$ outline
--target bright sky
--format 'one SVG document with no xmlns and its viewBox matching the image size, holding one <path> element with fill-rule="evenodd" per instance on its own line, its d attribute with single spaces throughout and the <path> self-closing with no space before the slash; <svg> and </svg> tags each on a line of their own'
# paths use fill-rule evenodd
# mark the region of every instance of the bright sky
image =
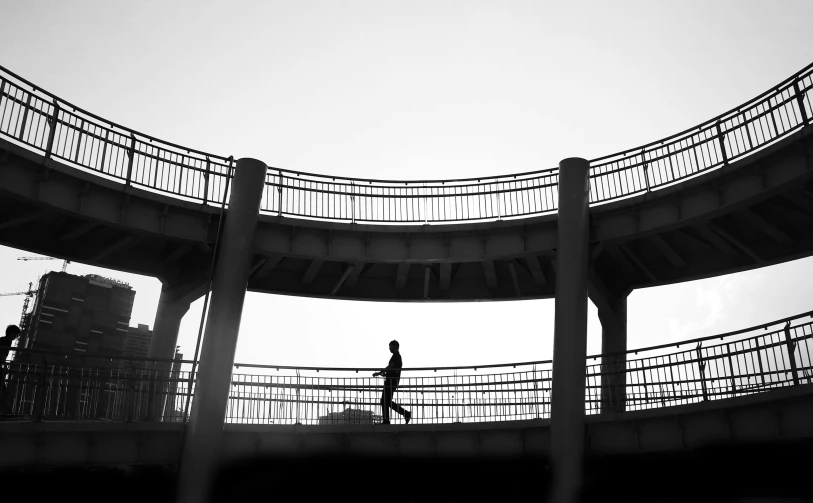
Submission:
<svg viewBox="0 0 813 503">
<path fill-rule="evenodd" d="M 565 157 L 593 158 L 656 140 L 700 123 L 759 94 L 813 61 L 812 1 L 546 2 L 537 1 L 287 2 L 176 2 L 0 1 L 0 64 L 64 99 L 108 119 L 168 141 L 219 154 L 259 158 L 270 166 L 326 174 L 389 179 L 452 178 L 520 172 L 552 167 Z M 388 341 L 399 339 L 405 366 L 445 366 L 549 359 L 552 354 L 553 300 L 444 304 L 408 304 L 323 300 L 248 293 L 237 351 L 237 362 L 324 366 L 382 366 L 389 360 Z M 746 273 L 632 292 L 629 301 L 629 347 L 634 348 L 728 331 L 813 309 L 813 265 L 811 258 Z M 15 261 L 29 252 L 0 247 L 0 293 L 25 290 L 42 272 L 61 269 L 61 261 Z M 129 282 L 137 291 L 131 324 L 153 324 L 160 287 L 158 280 L 71 263 L 67 272 L 112 276 Z M 203 300 L 185 316 L 178 343 L 188 359 L 193 354 Z M 23 296 L 0 297 L 0 324 L 19 323 Z M 600 352 L 600 323 L 591 303 L 587 352 Z"/>
</svg>

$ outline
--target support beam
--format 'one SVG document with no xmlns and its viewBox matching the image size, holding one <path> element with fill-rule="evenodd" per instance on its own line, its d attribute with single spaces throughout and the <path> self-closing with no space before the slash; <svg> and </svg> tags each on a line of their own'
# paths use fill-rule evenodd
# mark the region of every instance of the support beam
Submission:
<svg viewBox="0 0 813 503">
<path fill-rule="evenodd" d="M 99 224 L 89 221 L 81 224 L 66 232 L 59 236 L 59 241 L 70 241 L 78 238 L 86 234 L 99 227 Z"/>
<path fill-rule="evenodd" d="M 0 229 L 5 229 L 10 228 L 29 223 L 39 218 L 44 212 L 42 211 L 37 211 L 24 215 L 12 218 L 1 223 L 0 224 Z"/>
<path fill-rule="evenodd" d="M 720 236 L 721 236 L 732 243 L 744 252 L 756 262 L 761 265 L 767 262 L 761 257 L 751 248 L 728 232 L 716 225 L 712 224 L 708 224 L 709 229 Z"/>
<path fill-rule="evenodd" d="M 538 261 L 537 257 L 533 256 L 527 256 L 526 260 L 528 267 L 535 282 L 539 286 L 546 286 L 548 283 L 541 266 Z"/>
<path fill-rule="evenodd" d="M 346 278 L 345 284 L 346 288 L 351 289 L 355 287 L 360 276 L 362 274 L 366 264 L 360 262 L 354 263 L 354 267 L 347 279 Z"/>
<path fill-rule="evenodd" d="M 685 262 L 677 252 L 664 238 L 656 234 L 649 237 L 650 239 L 663 256 L 664 255 L 667 259 L 674 267 L 679 268 L 685 267 Z"/>
<path fill-rule="evenodd" d="M 439 283 L 441 292 L 445 292 L 450 289 L 451 275 L 452 264 L 448 262 L 444 262 L 440 264 L 440 279 Z"/>
<path fill-rule="evenodd" d="M 765 234 L 780 244 L 789 245 L 793 244 L 793 239 L 784 232 L 749 208 L 744 208 L 738 213 L 742 215 L 749 224 L 761 230 Z"/>
<path fill-rule="evenodd" d="M 652 283 L 657 283 L 658 281 L 657 277 L 653 274 L 633 251 L 630 247 L 622 245 L 621 249 L 637 267 Z"/>
<path fill-rule="evenodd" d="M 183 445 L 179 474 L 178 503 L 197 503 L 212 500 L 213 481 L 217 464 L 222 457 L 223 430 L 241 318 L 251 264 L 253 238 L 257 224 L 267 167 L 260 161 L 252 159 L 239 159 L 237 163 L 232 183 L 227 216 L 223 226 L 213 278 L 211 301 L 200 358 L 200 365 L 186 438 Z"/>
<path fill-rule="evenodd" d="M 630 260 L 627 255 L 622 252 L 619 247 L 612 246 L 608 246 L 607 251 L 612 258 L 616 265 L 616 267 L 619 267 L 623 273 L 628 274 L 635 274 L 637 271 L 635 267 Z"/>
<path fill-rule="evenodd" d="M 355 268 L 355 264 L 349 264 L 340 278 L 332 290 L 330 295 L 335 295 L 338 290 L 340 289 L 347 279 L 350 274 L 352 273 Z"/>
<path fill-rule="evenodd" d="M 424 301 L 428 299 L 428 292 L 431 269 L 431 266 L 427 264 L 424 267 L 424 278 L 423 297 Z"/>
<path fill-rule="evenodd" d="M 593 268 L 591 272 L 588 289 L 589 297 L 597 308 L 602 328 L 601 395 L 600 399 L 601 413 L 613 412 L 617 413 L 625 411 L 626 399 L 626 363 L 627 337 L 627 296 L 614 295 Z"/>
<path fill-rule="evenodd" d="M 402 262 L 398 264 L 396 277 L 395 288 L 396 292 L 400 292 L 404 289 L 406 282 L 408 274 L 410 264 L 407 262 Z"/>
<path fill-rule="evenodd" d="M 495 290 L 497 287 L 497 281 L 494 266 L 493 260 L 485 259 L 482 261 L 482 265 L 486 281 L 487 287 L 491 290 Z"/>
<path fill-rule="evenodd" d="M 180 243 L 165 259 L 165 263 L 171 264 L 177 262 L 191 250 L 195 247 L 195 243 L 191 242 L 184 243 Z"/>
<path fill-rule="evenodd" d="M 783 198 L 789 201 L 793 204 L 807 213 L 813 215 L 813 199 L 808 198 L 803 194 L 799 192 L 794 192 L 793 191 L 783 194 Z"/>
<path fill-rule="evenodd" d="M 522 295 L 515 268 L 514 260 L 509 260 L 508 263 L 509 272 L 511 277 L 515 292 L 517 297 L 522 297 Z"/>
<path fill-rule="evenodd" d="M 571 158 L 560 161 L 559 186 L 555 314 L 550 432 L 551 471 L 553 475 L 551 500 L 560 503 L 574 503 L 581 500 L 583 473 L 585 422 L 585 365 L 587 338 L 587 299 L 589 252 L 589 162 L 583 159 Z"/>
<path fill-rule="evenodd" d="M 323 260 L 319 259 L 312 260 L 301 281 L 303 285 L 310 285 L 314 280 L 317 276 L 324 262 Z"/>
<path fill-rule="evenodd" d="M 719 235 L 710 228 L 713 223 L 709 222 L 705 224 L 699 224 L 692 227 L 714 247 L 728 257 L 733 258 L 739 255 L 739 252 Z"/>
<path fill-rule="evenodd" d="M 135 245 L 139 241 L 136 237 L 131 235 L 122 237 L 106 246 L 90 257 L 89 263 L 100 262 L 110 254 L 121 251 L 125 251 Z"/>
<path fill-rule="evenodd" d="M 264 257 L 264 261 L 261 262 L 255 270 L 254 267 L 250 273 L 250 280 L 261 280 L 267 277 L 278 265 L 284 258 L 280 255 L 273 254 Z"/>
</svg>

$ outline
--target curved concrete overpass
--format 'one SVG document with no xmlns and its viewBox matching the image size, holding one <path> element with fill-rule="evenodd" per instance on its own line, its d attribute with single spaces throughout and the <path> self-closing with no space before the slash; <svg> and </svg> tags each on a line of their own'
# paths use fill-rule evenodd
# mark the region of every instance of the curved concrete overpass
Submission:
<svg viewBox="0 0 813 503">
<path fill-rule="evenodd" d="M 557 222 L 555 196 L 559 171 L 551 170 L 475 180 L 401 182 L 347 179 L 270 169 L 255 243 L 249 290 L 269 293 L 348 299 L 402 301 L 465 301 L 553 297 L 556 281 Z M 633 289 L 703 278 L 788 261 L 813 254 L 813 174 L 810 157 L 813 144 L 810 100 L 813 64 L 762 95 L 725 114 L 664 140 L 591 161 L 591 293 L 622 299 Z M 0 243 L 38 253 L 159 278 L 167 285 L 198 284 L 206 280 L 221 212 L 215 202 L 222 197 L 232 160 L 182 148 L 110 123 L 57 99 L 9 72 L 3 70 L 0 115 Z"/>
</svg>

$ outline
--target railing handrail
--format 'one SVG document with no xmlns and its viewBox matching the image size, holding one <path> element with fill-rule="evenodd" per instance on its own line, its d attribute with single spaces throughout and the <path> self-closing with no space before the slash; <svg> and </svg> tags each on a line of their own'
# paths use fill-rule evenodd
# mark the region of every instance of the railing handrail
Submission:
<svg viewBox="0 0 813 503">
<path fill-rule="evenodd" d="M 153 141 L 178 149 L 208 157 L 224 160 L 229 158 L 216 154 L 209 153 L 163 140 L 119 124 L 104 118 L 75 105 L 68 101 L 63 99 L 9 70 L 0 64 L 0 71 L 7 73 L 19 81 L 32 88 L 33 91 L 41 93 L 49 97 L 56 102 L 69 106 L 75 112 L 79 112 L 110 126 L 139 136 L 152 142 Z"/>
<path fill-rule="evenodd" d="M 587 356 L 588 359 L 596 359 L 605 356 L 610 356 L 642 352 L 647 351 L 672 347 L 678 347 L 689 344 L 709 340 L 720 339 L 753 331 L 760 329 L 766 329 L 771 326 L 792 321 L 809 316 L 813 318 L 813 311 L 803 313 L 780 319 L 767 323 L 758 324 L 750 327 L 729 332 L 676 342 L 668 343 L 647 347 L 609 353 L 596 354 Z"/>
<path fill-rule="evenodd" d="M 691 132 L 698 131 L 717 123 L 733 113 L 738 112 L 751 105 L 799 80 L 801 76 L 813 68 L 813 62 L 784 80 L 757 96 L 727 111 L 699 124 L 664 138 L 611 154 L 592 159 L 588 162 L 592 163 L 633 154 L 637 155 L 648 148 L 662 144 Z M 286 169 L 269 166 L 269 172 L 273 171 L 335 180 L 343 180 L 374 183 L 391 183 L 408 185 L 427 184 L 442 185 L 449 183 L 515 178 L 546 173 L 553 173 L 558 171 L 558 167 L 532 171 L 475 177 L 451 179 L 419 180 L 393 180 L 362 178 L 320 174 Z M 53 101 L 67 105 L 74 110 L 108 125 L 141 137 L 150 141 L 154 141 L 190 153 L 195 153 L 202 156 L 226 160 L 228 157 L 184 146 L 157 138 L 101 117 L 57 96 L 0 65 L 0 71 L 4 72 L 20 82 L 30 87 L 34 91 L 50 97 Z"/>
<path fill-rule="evenodd" d="M 806 72 L 813 69 L 813 62 L 806 66 L 781 82 L 757 96 L 747 101 L 697 125 L 686 129 L 665 138 L 632 148 L 611 154 L 589 160 L 590 164 L 615 157 L 631 154 L 638 154 L 642 150 L 664 143 L 676 138 L 698 130 L 722 120 L 731 114 L 738 112 L 742 109 L 761 100 L 770 94 L 778 92 L 784 87 L 796 81 Z"/>
<path fill-rule="evenodd" d="M 691 339 L 617 352 L 596 354 L 586 356 L 586 364 L 589 364 L 588 360 L 624 354 L 635 354 L 642 352 L 685 345 L 710 340 L 722 339 L 762 329 L 807 317 L 813 318 L 813 311 L 808 311 L 803 313 L 755 325 L 734 331 Z M 125 356 L 97 353 L 67 353 L 58 351 L 12 347 L 9 352 L 21 352 L 33 354 L 46 354 L 62 356 L 75 356 L 83 358 L 96 358 L 186 364 L 191 364 L 196 362 L 191 360 Z M 379 371 L 384 367 L 331 367 L 241 363 L 233 363 L 235 368 L 245 367 L 250 368 L 296 370 L 348 372 Z M 410 367 L 401 368 L 400 371 L 425 371 L 481 369 L 540 365 L 551 364 L 553 360 L 545 360 L 491 364 L 450 366 Z"/>
</svg>

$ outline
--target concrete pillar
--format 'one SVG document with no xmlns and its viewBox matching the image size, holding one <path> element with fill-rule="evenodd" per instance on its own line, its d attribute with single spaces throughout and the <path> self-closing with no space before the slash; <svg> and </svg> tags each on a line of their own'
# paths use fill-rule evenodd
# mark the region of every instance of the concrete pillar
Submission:
<svg viewBox="0 0 813 503">
<path fill-rule="evenodd" d="M 148 354 L 149 358 L 173 359 L 175 355 L 180 325 L 192 302 L 204 295 L 207 285 L 205 281 L 195 280 L 186 283 L 174 284 L 163 282 Z M 147 410 L 151 420 L 157 421 L 162 419 L 162 413 L 165 409 L 167 400 L 173 398 L 168 396 L 171 385 L 166 381 L 170 375 L 172 362 L 152 362 L 149 366 L 155 373 L 157 380 L 152 383 L 156 389 L 149 392 L 148 397 L 149 402 Z"/>
<path fill-rule="evenodd" d="M 601 397 L 601 412 L 624 412 L 626 403 L 626 363 L 627 337 L 627 297 L 613 299 L 609 303 L 613 308 L 599 308 L 598 313 L 602 328 L 602 345 L 601 354 L 607 356 L 602 356 Z"/>
<path fill-rule="evenodd" d="M 558 235 L 556 274 L 554 346 L 553 355 L 551 420 L 550 425 L 551 445 L 552 501 L 556 503 L 573 503 L 579 500 L 582 488 L 583 468 L 586 367 L 588 277 L 589 255 L 589 162 L 580 158 L 568 158 L 559 163 L 559 181 Z"/>
<path fill-rule="evenodd" d="M 200 503 L 210 500 L 213 478 L 218 465 L 224 423 L 240 323 L 251 263 L 254 236 L 267 170 L 265 163 L 252 159 L 241 159 L 237 161 L 224 227 L 221 234 L 217 259 L 213 277 L 211 298 L 200 358 L 200 365 L 181 462 L 177 502 L 182 503 Z"/>
</svg>

